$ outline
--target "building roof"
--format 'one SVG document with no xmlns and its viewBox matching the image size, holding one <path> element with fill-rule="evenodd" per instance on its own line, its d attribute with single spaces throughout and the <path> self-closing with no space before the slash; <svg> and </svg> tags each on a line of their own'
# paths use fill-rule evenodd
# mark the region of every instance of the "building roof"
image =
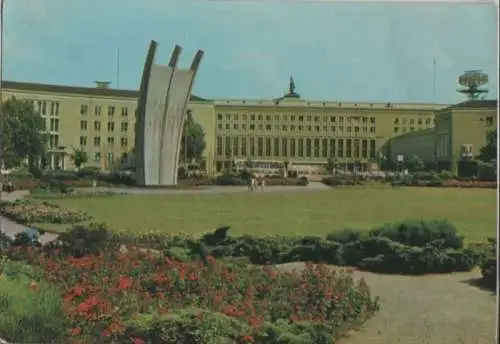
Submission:
<svg viewBox="0 0 500 344">
<path fill-rule="evenodd" d="M 455 109 L 496 109 L 498 104 L 498 102 L 495 98 L 491 100 L 470 100 L 450 106 L 444 110 Z"/>
<path fill-rule="evenodd" d="M 129 90 L 106 88 L 88 87 L 70 86 L 23 82 L 11 81 L 2 81 L 2 88 L 6 89 L 25 91 L 42 92 L 55 93 L 78 94 L 83 95 L 104 96 L 126 98 L 133 98 L 137 99 L 139 96 L 139 90 Z M 194 95 L 191 95 L 190 101 L 206 101 L 208 100 Z"/>
</svg>

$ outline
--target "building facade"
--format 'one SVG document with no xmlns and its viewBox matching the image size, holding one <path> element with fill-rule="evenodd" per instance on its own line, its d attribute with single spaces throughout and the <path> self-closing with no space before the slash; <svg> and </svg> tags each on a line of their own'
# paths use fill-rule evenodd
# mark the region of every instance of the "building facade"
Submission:
<svg viewBox="0 0 500 344">
<path fill-rule="evenodd" d="M 204 153 L 205 167 L 209 174 L 220 172 L 236 162 L 249 161 L 264 168 L 275 168 L 287 163 L 306 171 L 326 164 L 330 158 L 342 169 L 374 170 L 378 168 L 386 145 L 391 138 L 410 132 L 433 129 L 435 114 L 448 106 L 436 104 L 380 103 L 301 100 L 291 87 L 289 94 L 275 100 L 207 100 L 195 96 L 191 97 L 188 108 L 196 122 L 204 128 L 206 145 Z M 87 166 L 93 166 L 108 170 L 117 166 L 122 158 L 132 150 L 134 142 L 135 114 L 139 95 L 137 91 L 108 89 L 106 84 L 98 84 L 96 88 L 49 85 L 3 81 L 2 86 L 4 100 L 12 97 L 29 100 L 46 120 L 50 141 L 51 166 L 65 169 L 73 168 L 70 155 L 74 148 L 83 148 L 89 155 Z"/>
<path fill-rule="evenodd" d="M 446 170 L 461 174 L 461 166 L 465 166 L 479 155 L 481 149 L 486 143 L 487 132 L 498 128 L 497 109 L 497 100 L 470 100 L 436 111 L 435 118 L 435 128 L 418 132 L 405 134 L 392 138 L 387 145 L 388 157 L 392 163 L 396 164 L 397 156 L 402 155 L 405 161 L 417 156 L 425 165 L 430 166 L 438 170 Z"/>
</svg>

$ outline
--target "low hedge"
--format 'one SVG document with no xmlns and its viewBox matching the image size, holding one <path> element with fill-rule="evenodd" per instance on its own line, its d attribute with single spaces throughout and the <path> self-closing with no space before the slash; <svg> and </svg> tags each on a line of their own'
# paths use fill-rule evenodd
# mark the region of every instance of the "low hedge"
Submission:
<svg viewBox="0 0 500 344">
<path fill-rule="evenodd" d="M 308 181 L 306 177 L 292 178 L 287 178 L 276 176 L 266 176 L 265 179 L 265 186 L 308 186 Z M 212 183 L 215 185 L 223 185 L 228 186 L 232 185 L 239 186 L 245 186 L 249 183 L 246 179 L 242 179 L 241 177 L 229 174 L 225 174 L 215 177 Z"/>
<path fill-rule="evenodd" d="M 463 238 L 458 235 L 454 227 L 445 221 L 412 221 L 408 220 L 375 228 L 368 232 L 364 231 L 346 230 L 330 234 L 324 237 L 316 236 L 280 236 L 258 237 L 249 235 L 234 237 L 228 235 L 228 228 L 222 228 L 212 233 L 208 233 L 200 238 L 180 235 L 167 235 L 159 233 L 143 234 L 139 236 L 121 234 L 110 234 L 104 227 L 100 226 L 100 236 L 95 231 L 82 228 L 64 234 L 65 241 L 70 242 L 74 236 L 86 252 L 96 245 L 101 249 L 103 245 L 109 245 L 112 237 L 115 245 L 119 243 L 162 250 L 175 259 L 188 260 L 196 259 L 208 253 L 218 259 L 231 257 L 245 259 L 254 264 L 279 264 L 302 261 L 357 267 L 364 270 L 387 273 L 410 274 L 440 273 L 469 270 L 483 261 L 483 254 L 475 250 L 463 247 Z M 67 243 L 66 250 L 73 245 Z M 95 238 L 89 241 L 86 236 Z"/>
</svg>

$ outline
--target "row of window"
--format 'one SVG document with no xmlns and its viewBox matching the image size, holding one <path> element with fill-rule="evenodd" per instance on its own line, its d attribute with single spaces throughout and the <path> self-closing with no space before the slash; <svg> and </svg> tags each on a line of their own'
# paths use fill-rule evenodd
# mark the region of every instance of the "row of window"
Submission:
<svg viewBox="0 0 500 344">
<path fill-rule="evenodd" d="M 370 123 L 375 125 L 376 119 L 374 116 L 366 117 L 368 116 L 354 116 L 350 117 L 338 116 L 332 116 L 292 115 L 271 115 L 241 114 L 241 120 L 244 121 L 250 120 L 251 121 L 263 121 L 265 118 L 265 121 L 269 122 L 273 120 L 277 122 L 278 121 L 285 121 L 312 122 L 314 119 L 314 122 L 319 122 L 344 123 L 344 122 L 357 124 L 359 123 L 366 124 Z M 224 118 L 223 113 L 219 113 L 217 117 L 218 121 L 222 121 L 224 119 L 227 121 L 239 121 L 240 118 L 239 114 L 226 114 Z"/>
<path fill-rule="evenodd" d="M 121 137 L 120 140 L 120 147 L 125 148 L 129 147 L 128 146 L 128 137 Z M 97 147 L 101 146 L 101 137 L 99 136 L 94 136 L 93 139 L 93 145 Z M 87 136 L 80 136 L 80 146 L 84 147 L 87 146 L 88 142 Z M 115 146 L 115 137 L 111 136 L 107 137 L 107 142 L 108 146 L 113 147 Z"/>
<path fill-rule="evenodd" d="M 128 122 L 121 122 L 120 125 L 120 129 L 122 133 L 127 133 L 129 127 Z M 80 123 L 80 131 L 84 131 L 88 130 L 88 121 L 86 120 L 81 120 Z M 107 121 L 107 131 L 110 132 L 114 132 L 115 128 L 115 122 L 111 121 Z M 93 121 L 94 132 L 95 131 L 101 131 L 101 122 L 99 121 Z"/>
<path fill-rule="evenodd" d="M 424 130 L 427 128 L 425 127 L 417 127 L 417 128 L 413 126 L 409 127 L 401 127 L 395 126 L 393 129 L 394 134 L 398 134 L 410 132 L 413 132 L 417 130 Z"/>
<path fill-rule="evenodd" d="M 37 101 L 31 99 L 27 99 L 33 107 L 35 111 L 39 112 L 42 116 L 50 115 L 51 116 L 59 116 L 60 112 L 60 102 L 54 101 L 37 100 Z"/>
<path fill-rule="evenodd" d="M 416 119 L 412 118 L 409 119 L 405 118 L 399 119 L 401 118 L 395 118 L 394 120 L 394 124 L 397 125 L 401 125 L 399 124 L 405 125 L 408 123 L 411 125 L 416 125 L 414 124 L 423 125 L 424 123 L 427 125 L 429 125 L 434 124 L 431 117 L 424 118 L 426 119 L 420 118 Z"/>
<path fill-rule="evenodd" d="M 95 152 L 93 155 L 93 159 L 95 163 L 101 163 L 102 159 L 102 157 L 101 152 Z M 114 155 L 112 152 L 108 152 L 107 155 L 107 159 L 108 163 L 113 163 L 114 159 Z"/>
<path fill-rule="evenodd" d="M 344 130 L 349 133 L 353 132 L 358 133 L 362 132 L 365 133 L 375 133 L 376 131 L 375 126 L 368 127 L 364 126 L 363 127 L 357 126 L 351 127 L 353 126 L 321 126 L 317 125 L 315 126 L 309 125 L 305 126 L 301 125 L 281 125 L 275 124 L 274 126 L 270 124 L 257 124 L 259 125 L 251 124 L 242 124 L 232 123 L 234 124 L 226 123 L 223 127 L 223 123 L 218 123 L 217 129 L 222 130 L 222 129 L 229 130 L 247 130 L 252 131 L 256 130 L 269 132 L 273 130 L 283 132 L 305 132 L 303 131 L 312 132 L 344 132 Z"/>
<path fill-rule="evenodd" d="M 81 104 L 80 109 L 80 114 L 86 116 L 84 115 L 88 115 L 89 111 L 89 106 L 86 104 Z M 107 113 L 109 117 L 113 117 L 114 116 L 116 111 L 116 107 L 113 105 L 111 105 L 107 107 Z M 101 116 L 102 110 L 102 106 L 100 105 L 95 105 L 94 108 L 94 115 L 97 116 Z M 123 117 L 127 117 L 128 115 L 128 110 L 130 110 L 126 107 L 122 107 L 121 110 L 121 116 Z"/>
<path fill-rule="evenodd" d="M 376 157 L 376 141 L 373 139 L 345 139 L 287 138 L 253 137 L 227 137 L 217 136 L 216 143 L 216 155 L 228 157 L 248 157 L 246 156 L 273 158 L 279 157 L 336 158 L 370 158 L 372 159 Z"/>
</svg>

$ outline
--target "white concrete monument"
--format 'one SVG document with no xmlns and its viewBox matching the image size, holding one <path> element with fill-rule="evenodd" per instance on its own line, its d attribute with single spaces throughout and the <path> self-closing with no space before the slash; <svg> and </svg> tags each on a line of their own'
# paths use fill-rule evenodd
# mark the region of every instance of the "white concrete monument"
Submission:
<svg viewBox="0 0 500 344">
<path fill-rule="evenodd" d="M 173 186 L 177 184 L 177 174 L 180 149 L 184 124 L 187 114 L 187 107 L 196 73 L 203 55 L 203 51 L 198 50 L 189 69 L 181 69 L 175 68 L 182 49 L 178 46 L 174 47 L 168 66 L 154 63 L 158 43 L 151 40 L 142 75 L 136 120 L 135 159 L 137 184 L 145 186 Z"/>
</svg>

